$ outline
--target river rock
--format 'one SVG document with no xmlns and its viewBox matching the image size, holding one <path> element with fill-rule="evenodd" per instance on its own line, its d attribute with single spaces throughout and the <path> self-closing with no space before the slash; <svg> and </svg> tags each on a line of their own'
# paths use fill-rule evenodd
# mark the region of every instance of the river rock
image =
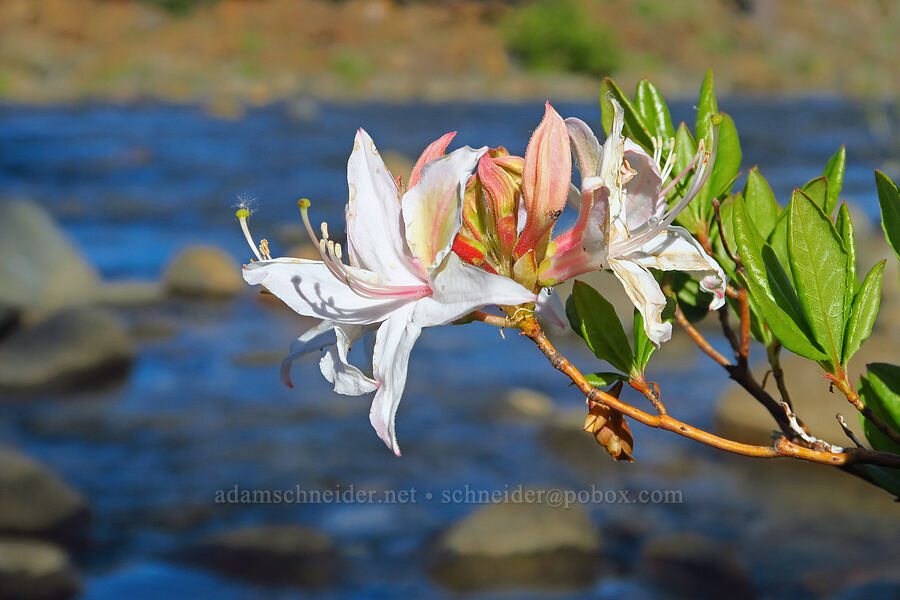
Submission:
<svg viewBox="0 0 900 600">
<path fill-rule="evenodd" d="M 80 587 L 78 577 L 70 562 L 68 555 L 61 549 L 49 543 L 33 540 L 0 538 L 0 600 L 60 600 L 74 597 L 78 592 Z"/>
<path fill-rule="evenodd" d="M 559 508 L 540 503 L 498 503 L 481 507 L 453 526 L 441 536 L 433 558 L 431 574 L 436 581 L 452 590 L 467 591 L 489 588 L 576 588 L 589 585 L 599 574 L 599 537 L 586 510 L 581 505 Z"/>
<path fill-rule="evenodd" d="M 552 417 L 555 412 L 555 406 L 553 400 L 546 394 L 535 390 L 523 388 L 515 388 L 506 393 L 501 404 L 503 416 L 532 420 L 542 420 Z"/>
<path fill-rule="evenodd" d="M 232 296 L 240 292 L 244 286 L 240 273 L 240 267 L 232 257 L 217 247 L 195 245 L 182 250 L 169 265 L 164 275 L 164 286 L 169 293 L 178 296 L 219 298 Z"/>
<path fill-rule="evenodd" d="M 67 485 L 54 473 L 34 460 L 10 448 L 0 447 L 0 534 L 43 537 L 69 544 L 79 544 L 85 536 L 90 517 L 89 509 L 83 497 Z"/>
<path fill-rule="evenodd" d="M 0 221 L 0 282 L 0 304 L 33 312 L 46 313 L 65 307 L 92 302 L 95 298 L 99 277 L 96 271 L 61 231 L 47 212 L 37 204 L 25 201 L 14 201 L 0 204 L 3 217 Z"/>
<path fill-rule="evenodd" d="M 20 394 L 48 391 L 76 391 L 88 386 L 94 386 L 119 380 L 127 373 L 135 352 L 132 342 L 124 326 L 114 314 L 100 308 L 82 307 L 68 309 L 38 323 L 18 329 L 0 344 L 0 390 Z"/>
<path fill-rule="evenodd" d="M 313 587 L 328 584 L 337 577 L 339 565 L 339 557 L 331 540 L 324 534 L 306 527 L 294 525 L 268 525 L 234 530 L 211 536 L 200 542 L 188 555 L 192 561 L 228 576 L 258 582 Z"/>
<path fill-rule="evenodd" d="M 667 592 L 668 597 L 696 600 L 727 598 L 734 600 L 753 600 L 756 596 L 752 583 L 746 571 L 729 547 L 698 534 L 690 533 L 677 533 L 665 535 L 649 541 L 643 550 L 639 572 L 641 577 Z"/>
</svg>

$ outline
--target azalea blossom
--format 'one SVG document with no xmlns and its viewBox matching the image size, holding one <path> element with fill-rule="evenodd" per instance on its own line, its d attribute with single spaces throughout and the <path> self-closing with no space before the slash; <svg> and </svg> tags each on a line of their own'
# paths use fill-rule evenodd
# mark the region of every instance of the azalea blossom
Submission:
<svg viewBox="0 0 900 600">
<path fill-rule="evenodd" d="M 288 383 L 291 359 L 324 345 L 318 339 L 321 335 L 334 333 L 333 343 L 320 362 L 320 368 L 339 393 L 357 395 L 375 391 L 369 418 L 378 435 L 399 456 L 400 452 L 395 433 L 395 415 L 405 386 L 410 353 L 423 327 L 448 324 L 485 305 L 515 305 L 537 301 L 534 293 L 512 280 L 465 263 L 450 249 L 461 225 L 463 193 L 467 180 L 486 149 L 464 147 L 443 156 L 453 134 L 448 134 L 430 145 L 415 166 L 406 193 L 401 192 L 400 180 L 392 177 L 367 132 L 358 130 L 348 165 L 349 200 L 346 207 L 347 263 L 341 245 L 330 240 L 324 223 L 319 240 L 308 219 L 309 201 L 301 200 L 299 204 L 306 229 L 318 249 L 321 261 L 292 258 L 270 258 L 266 244 L 258 252 L 246 226 L 246 215 L 238 215 L 257 260 L 245 266 L 242 276 L 250 284 L 260 284 L 300 314 L 321 319 L 321 323 L 303 335 L 294 344 L 281 372 Z M 346 361 L 349 348 L 366 332 L 376 329 L 371 377 Z"/>
<path fill-rule="evenodd" d="M 667 301 L 650 269 L 683 271 L 697 278 L 702 289 L 714 295 L 709 309 L 714 310 L 724 305 L 725 275 L 719 265 L 684 228 L 671 225 L 677 216 L 697 194 L 707 180 L 715 147 L 709 152 L 700 139 L 698 151 L 689 165 L 663 188 L 663 184 L 671 174 L 675 159 L 672 151 L 665 164 L 661 164 L 661 148 L 653 158 L 634 142 L 622 136 L 623 111 L 613 99 L 614 116 L 609 136 L 602 147 L 589 127 L 577 118 L 566 119 L 569 137 L 581 178 L 579 218 L 572 228 L 553 240 L 554 252 L 543 265 L 539 275 L 541 284 L 553 285 L 581 274 L 600 269 L 610 269 L 620 281 L 630 299 L 643 316 L 645 331 L 651 341 L 658 345 L 671 337 L 671 324 L 662 322 L 661 315 Z M 665 195 L 693 169 L 693 178 L 682 199 L 669 210 Z"/>
</svg>

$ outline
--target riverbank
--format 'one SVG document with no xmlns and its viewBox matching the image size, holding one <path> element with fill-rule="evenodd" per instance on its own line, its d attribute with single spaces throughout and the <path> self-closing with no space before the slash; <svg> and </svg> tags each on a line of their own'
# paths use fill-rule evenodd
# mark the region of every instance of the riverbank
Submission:
<svg viewBox="0 0 900 600">
<path fill-rule="evenodd" d="M 239 113 L 242 106 L 297 99 L 354 100 L 594 99 L 599 91 L 600 75 L 611 74 L 628 90 L 641 77 L 650 77 L 667 96 L 693 97 L 706 68 L 715 68 L 719 93 L 838 93 L 856 96 L 895 95 L 900 66 L 896 60 L 900 45 L 894 33 L 900 21 L 900 7 L 875 3 L 843 3 L 836 0 L 778 2 L 757 0 L 750 11 L 741 11 L 739 2 L 687 0 L 676 7 L 662 0 L 637 0 L 624 6 L 607 0 L 574 0 L 568 2 L 580 24 L 571 34 L 568 21 L 550 27 L 540 38 L 557 35 L 578 60 L 536 64 L 532 52 L 545 52 L 538 40 L 512 38 L 510 32 L 544 20 L 526 3 L 455 1 L 427 2 L 288 0 L 225 0 L 203 3 L 184 15 L 172 14 L 148 2 L 118 0 L 6 0 L 0 8 L 0 100 L 30 104 L 94 100 L 156 99 L 207 104 L 217 114 Z M 583 62 L 583 53 L 609 53 L 604 62 Z"/>
</svg>

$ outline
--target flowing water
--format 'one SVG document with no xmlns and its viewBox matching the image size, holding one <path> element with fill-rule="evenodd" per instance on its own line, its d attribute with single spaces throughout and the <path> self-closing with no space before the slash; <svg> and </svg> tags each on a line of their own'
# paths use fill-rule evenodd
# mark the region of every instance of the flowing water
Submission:
<svg viewBox="0 0 900 600">
<path fill-rule="evenodd" d="M 450 595 L 427 579 L 427 547 L 441 530 L 477 507 L 445 500 L 452 490 L 505 490 L 520 485 L 585 490 L 679 489 L 683 503 L 654 505 L 588 503 L 610 557 L 595 587 L 558 596 L 576 598 L 650 597 L 635 568 L 642 541 L 660 532 L 695 531 L 732 544 L 764 597 L 786 597 L 814 589 L 827 596 L 841 584 L 831 564 L 855 573 L 896 559 L 900 522 L 887 498 L 838 473 L 811 466 L 757 463 L 727 456 L 667 434 L 634 426 L 637 464 L 615 464 L 577 427 L 562 437 L 533 420 L 508 418 L 496 407 L 509 387 L 528 387 L 550 394 L 560 412 L 579 410 L 584 402 L 526 341 L 480 324 L 427 330 L 413 352 L 408 386 L 398 417 L 398 436 L 405 455 L 399 460 L 386 450 L 367 423 L 368 399 L 336 396 L 320 377 L 315 360 L 295 364 L 293 391 L 279 383 L 277 357 L 302 327 L 290 313 L 261 303 L 251 292 L 233 301 L 216 303 L 171 302 L 122 312 L 129 323 L 170 326 L 172 334 L 144 339 L 130 378 L 121 387 L 78 395 L 13 401 L 0 405 L 0 439 L 47 462 L 88 498 L 94 513 L 90 546 L 78 556 L 86 581 L 84 598 L 412 598 Z M 271 237 L 276 253 L 296 241 L 298 197 L 312 198 L 314 215 L 339 228 L 346 192 L 345 165 L 356 127 L 365 126 L 380 147 L 414 158 L 425 144 L 448 130 L 459 130 L 455 144 L 501 144 L 520 154 L 543 111 L 540 103 L 516 105 L 285 105 L 254 109 L 238 120 L 219 120 L 194 108 L 155 104 L 123 106 L 0 107 L 0 195 L 32 197 L 50 210 L 107 279 L 156 278 L 179 248 L 195 243 L 214 243 L 245 262 L 250 256 L 232 216 L 239 195 L 255 198 L 254 234 Z M 776 100 L 725 99 L 719 105 L 732 114 L 741 133 L 745 165 L 759 165 L 783 204 L 791 188 L 819 174 L 829 156 L 844 142 L 849 153 L 844 193 L 873 218 L 877 213 L 871 169 L 898 155 L 889 135 L 871 125 L 881 113 L 832 99 Z M 335 539 L 346 568 L 338 585 L 313 592 L 240 583 L 190 567 L 177 556 L 204 534 L 260 523 L 306 523 Z M 681 346 L 661 355 L 649 374 L 661 383 L 671 413 L 710 428 L 715 400 L 728 382 L 722 373 Z M 416 503 L 216 504 L 216 493 L 235 488 L 417 490 Z M 557 110 L 599 124 L 598 106 L 562 104 Z M 562 343 L 577 363 L 591 370 L 590 357 L 573 342 Z M 674 103 L 673 117 L 693 121 L 691 103 Z"/>
</svg>

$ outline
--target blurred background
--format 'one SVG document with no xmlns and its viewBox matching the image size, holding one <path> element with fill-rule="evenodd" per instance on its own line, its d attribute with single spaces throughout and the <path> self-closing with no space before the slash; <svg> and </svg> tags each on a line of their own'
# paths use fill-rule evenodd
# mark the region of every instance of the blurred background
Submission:
<svg viewBox="0 0 900 600">
<path fill-rule="evenodd" d="M 636 463 L 614 463 L 582 428 L 584 402 L 527 342 L 480 324 L 427 330 L 414 351 L 397 429 L 404 458 L 389 453 L 367 423 L 369 398 L 336 396 L 320 375 L 314 357 L 294 364 L 293 391 L 279 383 L 278 366 L 292 339 L 310 325 L 241 282 L 239 269 L 251 257 L 233 217 L 238 202 L 251 202 L 253 235 L 270 239 L 274 254 L 309 255 L 295 207 L 299 196 L 313 199 L 313 216 L 340 230 L 346 193 L 346 162 L 356 127 L 368 129 L 394 173 L 407 175 L 421 148 L 446 131 L 459 130 L 455 144 L 504 146 L 521 155 L 548 98 L 564 116 L 577 115 L 598 128 L 600 79 L 611 74 L 627 90 L 647 76 L 664 92 L 676 121 L 694 122 L 696 97 L 705 69 L 714 68 L 720 109 L 732 114 L 741 136 L 745 168 L 758 165 L 783 205 L 791 189 L 820 174 L 829 156 L 844 143 L 849 157 L 842 197 L 852 205 L 862 268 L 889 256 L 880 322 L 852 368 L 898 356 L 898 265 L 881 238 L 872 169 L 900 175 L 900 3 L 887 0 L 849 3 L 836 0 L 431 1 L 347 0 L 0 0 L 0 519 L 0 599 L 481 598 L 900 598 L 896 564 L 900 514 L 886 493 L 826 467 L 735 458 L 662 432 L 634 426 Z M 740 441 L 767 443 L 772 427 L 766 414 L 677 332 L 649 367 L 672 414 Z M 798 412 L 813 429 L 838 444 L 847 443 L 832 415 L 853 412 L 829 392 L 816 368 L 790 356 L 785 363 Z M 560 335 L 557 343 L 583 371 L 602 370 L 576 341 Z M 595 278 L 630 323 L 631 306 L 611 279 Z M 520 502 L 526 489 L 546 492 L 545 502 Z M 701 325 L 723 349 L 711 316 Z M 274 501 L 288 490 L 306 501 Z"/>
</svg>

